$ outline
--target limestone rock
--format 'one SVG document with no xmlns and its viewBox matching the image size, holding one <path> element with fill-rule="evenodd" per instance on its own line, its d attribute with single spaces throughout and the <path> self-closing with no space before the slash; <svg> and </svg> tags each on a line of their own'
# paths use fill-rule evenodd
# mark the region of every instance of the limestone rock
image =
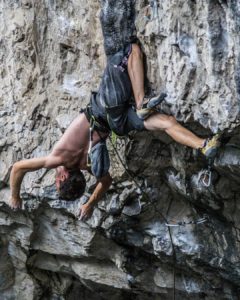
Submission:
<svg viewBox="0 0 240 300">
<path fill-rule="evenodd" d="M 44 1 L 11 0 L 0 2 L 0 194 L 0 300 L 106 299 L 165 300 L 173 299 L 174 291 L 178 300 L 197 299 L 213 300 L 218 299 L 238 300 L 240 292 L 240 186 L 239 102 L 240 98 L 240 7 L 237 0 L 212 1 L 173 0 L 169 1 L 119 0 L 86 1 L 80 0 Z M 137 35 L 146 56 L 148 83 L 145 92 L 167 91 L 168 97 L 161 107 L 163 112 L 174 115 L 185 126 L 204 138 L 218 131 L 222 133 L 222 145 L 212 167 L 212 181 L 209 187 L 199 182 L 199 174 L 208 167 L 205 159 L 197 152 L 176 143 L 163 132 L 132 133 L 128 138 L 118 139 L 116 144 L 123 166 L 110 143 L 111 166 L 114 182 L 94 212 L 92 218 L 85 222 L 78 220 L 80 206 L 87 200 L 97 181 L 87 174 L 87 190 L 84 196 L 74 202 L 59 200 L 54 184 L 54 172 L 43 170 L 28 174 L 24 179 L 22 190 L 24 210 L 12 211 L 6 204 L 10 196 L 9 179 L 11 164 L 20 159 L 46 155 L 73 119 L 88 102 L 91 91 L 98 88 L 105 63 L 104 44 L 102 34 L 108 36 L 105 48 L 109 54 Z M 102 31 L 99 16 L 109 19 L 109 26 Z M 132 177 L 128 177 L 125 166 Z M 204 217 L 204 222 L 196 225 Z"/>
</svg>

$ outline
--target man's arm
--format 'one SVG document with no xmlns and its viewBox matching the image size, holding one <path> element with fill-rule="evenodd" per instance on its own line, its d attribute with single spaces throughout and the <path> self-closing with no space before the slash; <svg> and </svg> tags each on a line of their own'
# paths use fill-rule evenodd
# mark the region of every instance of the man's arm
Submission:
<svg viewBox="0 0 240 300">
<path fill-rule="evenodd" d="M 14 164 L 11 171 L 10 178 L 11 200 L 10 198 L 9 204 L 11 208 L 20 208 L 22 203 L 20 196 L 21 183 L 22 183 L 24 176 L 27 172 L 30 172 L 38 170 L 42 168 L 50 168 L 48 169 L 54 168 L 62 164 L 62 160 L 60 156 L 54 156 L 50 154 L 50 155 L 43 157 L 24 160 L 14 163 Z"/>
<path fill-rule="evenodd" d="M 96 186 L 94 191 L 89 199 L 87 203 L 81 206 L 79 214 L 80 214 L 80 220 L 83 220 L 89 218 L 92 214 L 94 206 L 98 203 L 101 199 L 103 195 L 109 188 L 112 182 L 112 179 L 109 173 L 106 173 L 108 174 L 99 179 Z"/>
</svg>

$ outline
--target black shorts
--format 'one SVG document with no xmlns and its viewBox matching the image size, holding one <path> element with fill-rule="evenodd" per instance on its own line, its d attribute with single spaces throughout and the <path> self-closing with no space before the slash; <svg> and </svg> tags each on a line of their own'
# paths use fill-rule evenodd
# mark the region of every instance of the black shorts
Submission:
<svg viewBox="0 0 240 300">
<path fill-rule="evenodd" d="M 119 135 L 125 135 L 134 130 L 141 131 L 145 129 L 143 120 L 139 119 L 134 108 L 130 103 L 133 98 L 132 86 L 127 69 L 127 60 L 131 52 L 131 44 L 124 49 L 107 58 L 107 65 L 103 75 L 99 89 L 97 93 L 93 93 L 91 97 L 91 110 L 93 115 L 96 119 L 100 118 L 107 122 L 112 130 Z"/>
</svg>

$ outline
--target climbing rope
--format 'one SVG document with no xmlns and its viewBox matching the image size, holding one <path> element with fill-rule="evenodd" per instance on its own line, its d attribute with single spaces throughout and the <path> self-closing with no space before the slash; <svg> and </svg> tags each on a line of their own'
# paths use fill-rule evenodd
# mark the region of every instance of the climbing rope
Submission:
<svg viewBox="0 0 240 300">
<path fill-rule="evenodd" d="M 191 221 L 187 222 L 183 221 L 180 221 L 174 224 L 175 223 L 169 223 L 167 219 L 162 213 L 158 211 L 158 212 L 163 219 L 168 229 L 170 239 L 173 252 L 173 300 L 177 299 L 176 298 L 176 254 L 175 247 L 173 241 L 171 229 L 173 227 L 184 226 L 192 224 L 197 225 L 201 224 L 208 221 L 208 217 L 205 215 L 201 218 L 195 221 Z M 110 137 L 110 142 L 119 160 L 128 176 L 132 179 L 141 192 L 146 198 L 151 203 L 149 195 L 143 190 L 143 189 L 139 184 L 134 177 L 129 171 L 125 165 L 115 145 L 116 145 L 116 137 L 114 134 L 114 143 Z M 167 211 L 167 217 L 170 210 L 172 199 L 169 203 Z"/>
</svg>

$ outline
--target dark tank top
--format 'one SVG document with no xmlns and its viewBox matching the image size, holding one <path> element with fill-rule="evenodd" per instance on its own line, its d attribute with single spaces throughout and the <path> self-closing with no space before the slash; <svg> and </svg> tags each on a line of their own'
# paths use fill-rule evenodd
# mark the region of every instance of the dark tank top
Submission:
<svg viewBox="0 0 240 300">
<path fill-rule="evenodd" d="M 114 54 L 120 50 L 125 48 L 128 44 L 135 43 L 137 39 L 136 38 L 136 31 L 134 22 L 135 16 L 135 0 L 101 0 L 101 11 L 100 18 L 104 40 L 104 45 L 106 56 Z"/>
</svg>

